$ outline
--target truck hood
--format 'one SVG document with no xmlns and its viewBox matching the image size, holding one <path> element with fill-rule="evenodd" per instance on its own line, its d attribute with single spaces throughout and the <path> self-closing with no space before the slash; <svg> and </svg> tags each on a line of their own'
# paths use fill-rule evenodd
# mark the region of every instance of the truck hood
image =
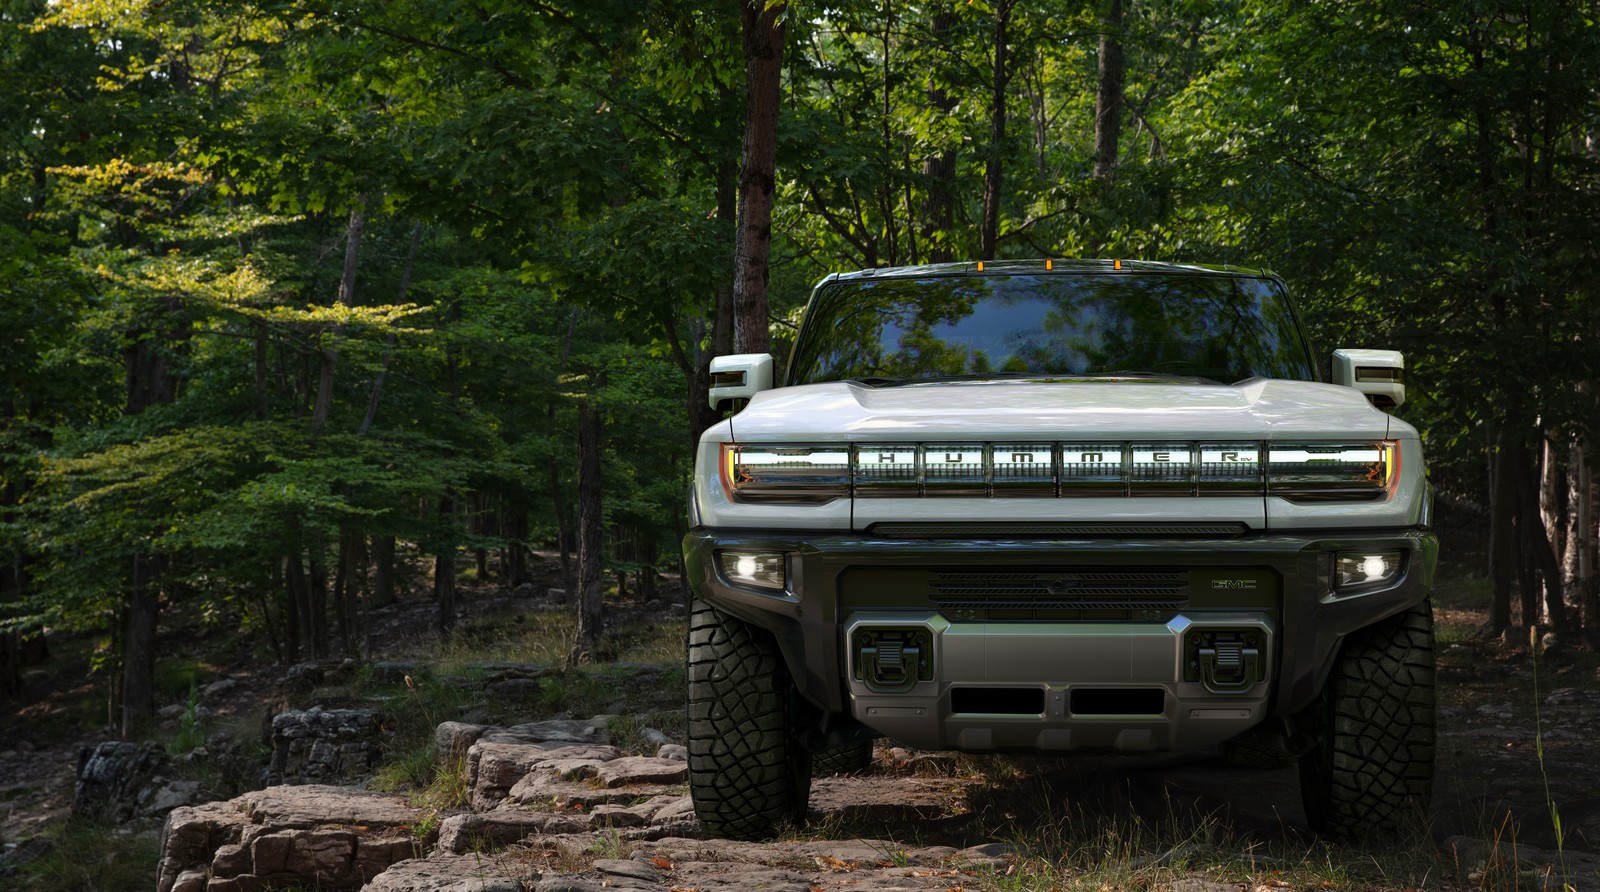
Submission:
<svg viewBox="0 0 1600 892">
<path fill-rule="evenodd" d="M 732 435 L 737 442 L 925 441 L 943 439 L 972 442 L 1014 437 L 1114 439 L 1199 439 L 1382 438 L 1389 435 L 1390 416 L 1372 407 L 1359 391 L 1335 385 L 1275 379 L 1254 379 L 1232 385 L 1134 381 L 1024 381 L 1020 380 L 935 382 L 874 388 L 845 381 L 776 389 L 757 394 L 743 412 L 732 418 Z"/>
</svg>

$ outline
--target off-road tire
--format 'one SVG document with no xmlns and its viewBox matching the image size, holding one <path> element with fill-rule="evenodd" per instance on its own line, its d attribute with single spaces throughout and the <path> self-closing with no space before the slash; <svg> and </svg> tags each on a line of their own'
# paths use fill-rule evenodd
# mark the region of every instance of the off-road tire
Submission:
<svg viewBox="0 0 1600 892">
<path fill-rule="evenodd" d="M 812 773 L 814 777 L 862 773 L 871 767 L 873 756 L 873 742 L 869 740 L 861 740 L 836 747 L 813 755 Z"/>
<path fill-rule="evenodd" d="M 811 755 L 797 739 L 803 706 L 772 635 L 695 598 L 691 609 L 687 655 L 689 788 L 701 829 L 710 837 L 749 840 L 770 839 L 784 822 L 801 823 L 806 809 L 812 773 Z"/>
<path fill-rule="evenodd" d="M 1302 797 L 1310 827 L 1334 839 L 1357 842 L 1400 836 L 1423 825 L 1432 789 L 1435 748 L 1435 661 L 1431 605 L 1426 601 L 1348 637 L 1318 701 L 1311 707 L 1317 745 L 1300 758 Z"/>
</svg>

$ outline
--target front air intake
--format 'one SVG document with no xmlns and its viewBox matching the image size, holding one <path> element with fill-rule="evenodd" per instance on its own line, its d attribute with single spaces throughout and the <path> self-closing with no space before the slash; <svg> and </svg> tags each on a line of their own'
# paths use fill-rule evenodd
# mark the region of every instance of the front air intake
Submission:
<svg viewBox="0 0 1600 892">
<path fill-rule="evenodd" d="M 1166 694 L 1162 688 L 1073 688 L 1070 697 L 1070 710 L 1074 716 L 1094 715 L 1121 716 L 1154 716 L 1163 714 Z"/>
<path fill-rule="evenodd" d="M 1039 688 L 981 687 L 958 687 L 951 690 L 951 713 L 956 714 L 1012 715 L 1041 715 L 1044 711 L 1044 690 Z"/>
</svg>

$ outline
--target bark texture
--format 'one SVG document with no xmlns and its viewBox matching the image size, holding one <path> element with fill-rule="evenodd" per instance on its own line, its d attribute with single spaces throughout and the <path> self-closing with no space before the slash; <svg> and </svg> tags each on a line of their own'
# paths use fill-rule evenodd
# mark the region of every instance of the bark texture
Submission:
<svg viewBox="0 0 1600 892">
<path fill-rule="evenodd" d="M 580 410 L 579 429 L 579 494 L 578 575 L 577 595 L 578 619 L 576 641 L 568 659 L 570 665 L 594 661 L 603 630 L 603 531 L 600 440 L 602 435 L 602 419 L 591 404 L 585 401 Z"/>
<path fill-rule="evenodd" d="M 1094 177 L 1108 179 L 1113 178 L 1120 148 L 1121 114 L 1124 97 L 1125 60 L 1121 36 L 1123 23 L 1123 0 L 1108 0 L 1099 41 L 1099 58 L 1094 137 Z"/>
<path fill-rule="evenodd" d="M 991 84 L 990 141 L 985 168 L 980 235 L 980 259 L 994 260 L 998 240 L 1000 209 L 1003 187 L 1003 161 L 1007 127 L 1007 94 L 1010 77 L 1008 54 L 1009 24 L 1016 0 L 1001 0 L 995 6 L 995 27 Z"/>
<path fill-rule="evenodd" d="M 768 291 L 772 209 L 775 189 L 775 168 L 778 114 L 781 102 L 782 57 L 785 37 L 784 3 L 767 8 L 762 0 L 746 0 L 741 7 L 744 52 L 747 82 L 746 123 L 739 188 L 733 288 L 736 349 L 742 353 L 759 353 L 768 351 Z"/>
</svg>

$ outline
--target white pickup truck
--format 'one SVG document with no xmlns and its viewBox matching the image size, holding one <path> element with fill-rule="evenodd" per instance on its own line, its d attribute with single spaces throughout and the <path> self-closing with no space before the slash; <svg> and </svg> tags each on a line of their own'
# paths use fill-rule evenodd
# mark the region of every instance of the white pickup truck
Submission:
<svg viewBox="0 0 1600 892">
<path fill-rule="evenodd" d="M 813 293 L 780 387 L 769 354 L 719 357 L 713 364 L 712 403 L 749 402 L 700 439 L 684 549 L 694 598 L 688 641 L 690 788 L 703 830 L 716 837 L 761 838 L 804 813 L 814 764 L 865 765 L 873 737 L 888 736 L 914 747 L 972 752 L 1169 752 L 1221 747 L 1226 757 L 1299 758 L 1306 811 L 1313 827 L 1343 839 L 1390 832 L 1423 816 L 1432 784 L 1434 740 L 1433 643 L 1429 597 L 1438 552 L 1417 430 L 1384 411 L 1404 402 L 1401 354 L 1378 350 L 1336 350 L 1326 384 L 1279 278 L 1243 269 L 1131 262 L 1016 261 L 871 270 L 825 278 Z"/>
</svg>

